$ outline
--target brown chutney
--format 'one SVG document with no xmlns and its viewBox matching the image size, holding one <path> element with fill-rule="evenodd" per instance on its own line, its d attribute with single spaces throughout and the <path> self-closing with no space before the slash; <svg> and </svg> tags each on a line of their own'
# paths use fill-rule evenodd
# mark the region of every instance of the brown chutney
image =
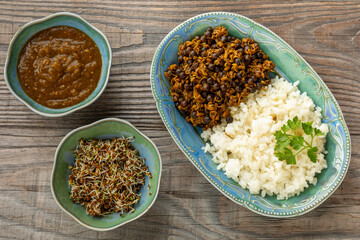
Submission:
<svg viewBox="0 0 360 240">
<path fill-rule="evenodd" d="M 63 108 L 75 105 L 86 99 L 95 89 L 99 81 L 102 68 L 102 60 L 100 52 L 95 42 L 88 36 L 80 30 L 66 26 L 56 26 L 41 31 L 31 37 L 21 50 L 19 57 L 17 68 L 18 78 L 21 86 L 26 94 L 35 101 L 44 106 L 55 109 Z"/>
</svg>

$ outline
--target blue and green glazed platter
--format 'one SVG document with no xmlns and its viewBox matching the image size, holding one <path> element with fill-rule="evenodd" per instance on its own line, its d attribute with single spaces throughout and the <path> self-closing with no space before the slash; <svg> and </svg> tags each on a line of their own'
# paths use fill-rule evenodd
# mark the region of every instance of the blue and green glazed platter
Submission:
<svg viewBox="0 0 360 240">
<path fill-rule="evenodd" d="M 351 148 L 349 132 L 340 108 L 336 100 L 326 85 L 313 69 L 297 52 L 278 36 L 270 30 L 248 18 L 237 14 L 222 12 L 213 12 L 199 15 L 184 22 L 172 30 L 161 42 L 155 53 L 151 68 L 151 88 L 161 117 L 171 136 L 182 151 L 211 184 L 227 197 L 237 203 L 261 215 L 281 218 L 298 216 L 313 210 L 328 198 L 338 188 L 345 176 L 350 163 Z M 170 94 L 170 85 L 163 73 L 171 64 L 176 64 L 178 47 L 182 43 L 204 33 L 209 26 L 213 28 L 220 25 L 226 27 L 230 35 L 239 38 L 249 37 L 257 41 L 262 49 L 276 65 L 276 74 L 292 83 L 299 81 L 298 89 L 307 94 L 322 111 L 323 122 L 329 125 L 330 130 L 326 138 L 326 148 L 328 152 L 325 157 L 329 166 L 316 176 L 318 180 L 316 186 L 312 185 L 299 195 L 285 200 L 277 200 L 275 196 L 262 197 L 258 195 L 250 194 L 248 190 L 242 188 L 234 181 L 228 178 L 221 170 L 217 170 L 217 165 L 212 160 L 212 156 L 201 149 L 206 144 L 200 136 L 202 128 L 194 127 L 183 118 L 176 108 Z"/>
</svg>

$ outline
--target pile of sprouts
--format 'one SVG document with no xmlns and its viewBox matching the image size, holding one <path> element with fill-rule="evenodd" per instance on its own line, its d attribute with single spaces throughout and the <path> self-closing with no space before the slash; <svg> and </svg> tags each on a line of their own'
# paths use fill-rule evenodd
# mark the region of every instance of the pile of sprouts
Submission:
<svg viewBox="0 0 360 240">
<path fill-rule="evenodd" d="M 126 212 L 134 212 L 134 206 L 139 200 L 141 195 L 139 192 L 141 186 L 145 185 L 145 176 L 153 177 L 145 164 L 145 159 L 140 157 L 138 150 L 133 148 L 130 143 L 135 137 L 123 138 L 114 138 L 111 140 L 101 140 L 97 139 L 85 140 L 81 139 L 77 148 L 73 151 L 76 158 L 74 166 L 70 167 L 70 173 L 68 181 L 71 188 L 70 193 L 70 197 L 74 203 L 78 203 L 85 206 L 87 213 L 92 216 L 105 216 L 113 212 L 119 212 L 121 216 Z"/>
</svg>

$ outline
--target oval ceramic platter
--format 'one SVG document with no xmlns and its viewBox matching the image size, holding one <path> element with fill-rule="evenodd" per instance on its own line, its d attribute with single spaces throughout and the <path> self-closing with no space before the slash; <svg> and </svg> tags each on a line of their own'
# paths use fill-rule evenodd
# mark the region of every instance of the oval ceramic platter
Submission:
<svg viewBox="0 0 360 240">
<path fill-rule="evenodd" d="M 214 12 L 196 16 L 184 22 L 174 29 L 163 39 L 156 52 L 152 63 L 151 74 L 151 86 L 158 110 L 164 123 L 175 142 L 194 165 L 205 177 L 212 184 L 227 197 L 237 203 L 259 214 L 274 217 L 290 217 L 300 215 L 310 211 L 318 206 L 324 201 L 335 191 L 342 181 L 347 171 L 350 160 L 350 136 L 338 103 L 326 85 L 308 63 L 291 47 L 277 35 L 265 27 L 245 17 L 236 14 L 221 12 Z M 172 64 L 177 63 L 177 51 L 179 45 L 185 41 L 193 39 L 197 35 L 202 35 L 210 25 L 213 28 L 220 25 L 226 27 L 230 35 L 240 38 L 249 37 L 257 41 L 262 49 L 276 65 L 276 73 L 291 82 L 300 81 L 299 88 L 301 92 L 305 92 L 312 98 L 316 105 L 322 107 L 323 121 L 329 125 L 330 131 L 327 137 L 326 148 L 329 153 L 325 156 L 329 167 L 317 175 L 318 181 L 316 186 L 312 185 L 299 195 L 285 200 L 277 200 L 275 196 L 263 196 L 250 194 L 248 190 L 242 188 L 234 181 L 228 178 L 221 170 L 217 170 L 217 165 L 212 161 L 212 157 L 209 153 L 205 154 L 202 149 L 205 143 L 200 136 L 202 129 L 195 127 L 185 121 L 176 108 L 171 98 L 169 82 L 164 76 L 164 71 Z"/>
</svg>

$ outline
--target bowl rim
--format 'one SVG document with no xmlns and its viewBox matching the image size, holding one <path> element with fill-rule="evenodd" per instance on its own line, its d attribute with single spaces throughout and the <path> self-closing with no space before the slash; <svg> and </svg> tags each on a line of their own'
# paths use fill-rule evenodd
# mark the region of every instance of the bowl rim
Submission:
<svg viewBox="0 0 360 240">
<path fill-rule="evenodd" d="M 9 44 L 5 62 L 4 69 L 4 79 L 7 87 L 14 96 L 23 103 L 31 110 L 36 113 L 43 116 L 50 117 L 60 117 L 64 116 L 88 106 L 97 100 L 101 96 L 107 85 L 109 79 L 112 60 L 112 50 L 109 42 L 106 36 L 102 32 L 79 15 L 69 12 L 58 12 L 39 19 L 34 20 L 27 23 L 20 27 L 11 39 Z M 91 28 L 101 36 L 104 40 L 108 49 L 109 53 L 109 64 L 107 69 L 104 83 L 102 87 L 98 93 L 87 103 L 81 106 L 76 107 L 67 111 L 60 113 L 48 113 L 40 110 L 32 106 L 28 103 L 20 96 L 14 91 L 10 84 L 9 80 L 7 76 L 10 57 L 14 43 L 17 38 L 23 30 L 39 23 L 45 22 L 57 16 L 68 16 L 77 18 L 83 22 Z M 84 101 L 90 97 L 90 96 L 84 100 Z M 91 36 L 88 37 L 92 38 Z"/>
<path fill-rule="evenodd" d="M 236 13 L 221 11 L 215 11 L 213 12 L 208 12 L 197 15 L 187 19 L 172 29 L 162 40 L 155 51 L 151 65 L 150 74 L 150 83 L 153 96 L 155 100 L 157 109 L 164 124 L 175 143 L 188 159 L 205 178 L 209 182 L 221 193 L 226 197 L 237 204 L 242 206 L 257 214 L 268 217 L 277 218 L 287 218 L 296 217 L 307 213 L 313 210 L 319 206 L 331 196 L 336 191 L 343 181 L 348 171 L 351 158 L 351 137 L 341 109 L 336 99 L 325 83 L 312 67 L 303 57 L 278 35 L 271 30 L 259 23 L 245 16 Z M 155 77 L 155 67 L 157 60 L 160 56 L 159 54 L 165 43 L 175 32 L 201 17 L 217 16 L 222 15 L 235 17 L 246 20 L 253 24 L 266 30 L 278 38 L 285 45 L 290 49 L 297 53 L 302 61 L 303 61 L 321 82 L 325 88 L 326 91 L 334 102 L 339 114 L 339 121 L 343 124 L 345 132 L 346 142 L 348 149 L 343 160 L 345 161 L 345 166 L 334 188 L 324 197 L 312 205 L 300 212 L 292 212 L 288 214 L 281 215 L 271 214 L 265 212 L 259 211 L 257 207 L 250 207 L 248 203 L 244 202 L 239 202 L 234 199 L 234 197 L 226 194 L 226 190 L 221 189 L 202 169 L 193 162 L 188 154 L 175 139 L 176 138 L 166 120 L 161 113 L 160 105 L 164 102 L 158 96 L 155 90 L 155 86 L 154 81 Z"/>
<path fill-rule="evenodd" d="M 157 147 L 153 141 L 139 130 L 133 125 L 129 122 L 125 120 L 117 118 L 106 118 L 99 120 L 87 125 L 81 126 L 71 131 L 62 139 L 57 148 L 54 157 L 54 161 L 51 174 L 50 181 L 50 186 L 52 195 L 55 201 L 62 210 L 64 211 L 79 223 L 85 227 L 97 231 L 107 231 L 112 230 L 121 226 L 125 224 L 133 221 L 139 218 L 147 212 L 152 206 L 155 202 L 157 198 L 159 192 L 162 169 L 162 162 L 160 153 Z M 132 128 L 148 141 L 154 148 L 158 157 L 159 161 L 159 169 L 157 187 L 155 194 L 154 198 L 146 209 L 138 215 L 128 220 L 115 225 L 111 227 L 103 228 L 91 226 L 83 222 L 79 219 L 71 212 L 66 209 L 60 202 L 57 197 L 55 193 L 54 186 L 54 179 L 57 160 L 58 155 L 61 148 L 64 143 L 75 133 L 85 129 L 93 127 L 100 124 L 105 122 L 115 122 L 125 124 Z"/>
</svg>

